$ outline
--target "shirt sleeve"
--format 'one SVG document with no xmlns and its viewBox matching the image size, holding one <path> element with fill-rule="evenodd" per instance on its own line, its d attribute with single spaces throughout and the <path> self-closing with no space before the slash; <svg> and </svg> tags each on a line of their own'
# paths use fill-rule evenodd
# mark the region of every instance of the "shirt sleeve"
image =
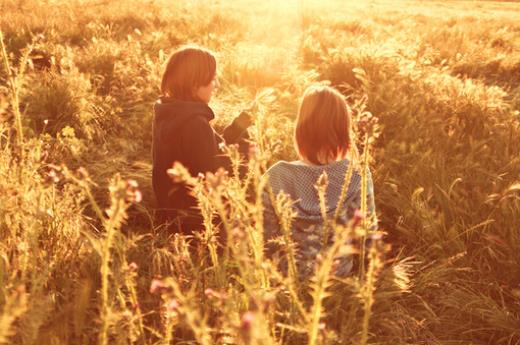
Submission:
<svg viewBox="0 0 520 345">
<path fill-rule="evenodd" d="M 232 123 L 225 128 L 222 134 L 226 144 L 234 144 L 239 143 L 241 139 L 243 139 L 244 135 L 247 134 L 247 128 L 243 128 L 239 126 L 235 118 Z"/>
</svg>

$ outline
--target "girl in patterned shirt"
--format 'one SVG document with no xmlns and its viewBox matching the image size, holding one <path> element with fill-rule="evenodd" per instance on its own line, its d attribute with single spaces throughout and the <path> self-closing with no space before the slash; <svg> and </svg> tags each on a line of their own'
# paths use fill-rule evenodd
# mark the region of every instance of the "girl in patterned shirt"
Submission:
<svg viewBox="0 0 520 345">
<path fill-rule="evenodd" d="M 281 231 L 278 217 L 273 206 L 273 198 L 280 193 L 286 193 L 293 202 L 294 217 L 291 225 L 292 238 L 296 246 L 297 270 L 302 278 L 308 277 L 314 272 L 316 257 L 321 249 L 323 241 L 323 219 L 316 186 L 318 178 L 325 172 L 328 180 L 326 195 L 327 215 L 329 219 L 336 213 L 336 208 L 340 206 L 339 221 L 345 223 L 353 217 L 356 210 L 361 208 L 361 176 L 358 170 L 354 168 L 344 203 L 338 205 L 342 188 L 349 165 L 354 164 L 347 157 L 357 157 L 357 150 L 353 141 L 351 121 L 351 112 L 342 94 L 334 88 L 323 85 L 313 85 L 306 89 L 300 104 L 295 129 L 295 147 L 301 160 L 291 162 L 279 161 L 266 172 L 271 192 L 264 192 L 264 238 L 267 243 L 268 256 L 276 256 L 279 250 L 272 240 L 281 235 Z M 371 174 L 367 171 L 367 215 L 372 227 L 376 226 L 373 186 Z M 352 268 L 352 257 L 342 257 L 336 272 L 337 276 L 345 276 Z M 280 255 L 280 261 L 283 272 L 288 270 L 284 255 Z"/>
</svg>

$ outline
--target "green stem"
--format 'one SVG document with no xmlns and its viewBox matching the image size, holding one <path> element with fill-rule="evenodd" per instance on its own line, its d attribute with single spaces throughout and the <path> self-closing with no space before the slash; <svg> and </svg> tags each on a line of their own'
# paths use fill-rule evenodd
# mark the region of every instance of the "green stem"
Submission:
<svg viewBox="0 0 520 345">
<path fill-rule="evenodd" d="M 367 226 L 368 222 L 367 221 L 367 176 L 368 165 L 369 143 L 369 139 L 368 135 L 365 135 L 365 140 L 363 152 L 363 163 L 361 169 L 361 175 L 362 179 L 361 184 L 361 213 L 363 217 L 361 225 L 362 225 L 363 233 L 361 242 L 360 255 L 360 278 L 363 279 L 365 272 L 365 250 L 367 231 L 368 233 Z"/>
<path fill-rule="evenodd" d="M 373 245 L 370 250 L 370 261 L 368 269 L 366 276 L 366 280 L 365 285 L 363 289 L 364 310 L 364 314 L 362 322 L 362 330 L 361 334 L 360 345 L 366 345 L 368 340 L 369 325 L 369 321 L 371 316 L 371 310 L 374 303 L 374 297 L 375 283 L 377 271 L 378 267 L 380 263 L 376 248 Z"/>
<path fill-rule="evenodd" d="M 23 130 L 22 123 L 21 114 L 19 106 L 19 95 L 18 84 L 16 78 L 11 71 L 8 56 L 4 42 L 3 33 L 0 29 L 0 45 L 2 56 L 3 63 L 9 83 L 12 107 L 14 112 L 15 118 L 16 127 L 17 135 L 17 143 L 21 155 L 23 152 L 22 147 L 24 139 L 23 138 Z"/>
<path fill-rule="evenodd" d="M 114 212 L 108 221 L 105 227 L 106 231 L 106 239 L 104 243 L 102 256 L 101 277 L 101 317 L 102 325 L 99 345 L 106 345 L 108 340 L 108 331 L 109 325 L 108 318 L 110 313 L 110 309 L 108 291 L 108 279 L 110 272 L 110 251 L 114 236 L 114 219 L 116 219 L 121 208 L 121 202 L 117 202 Z"/>
</svg>

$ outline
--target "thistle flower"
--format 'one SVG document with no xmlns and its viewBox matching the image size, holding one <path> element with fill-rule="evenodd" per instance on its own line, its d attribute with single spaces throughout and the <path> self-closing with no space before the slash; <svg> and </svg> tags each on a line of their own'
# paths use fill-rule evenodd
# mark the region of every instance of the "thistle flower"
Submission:
<svg viewBox="0 0 520 345">
<path fill-rule="evenodd" d="M 180 305 L 176 299 L 170 299 L 166 305 L 166 310 L 171 313 L 175 313 L 177 312 Z"/>
<path fill-rule="evenodd" d="M 126 181 L 126 200 L 129 202 L 134 203 L 138 203 L 142 201 L 142 194 L 138 189 L 138 183 L 134 180 L 130 180 L 130 179 Z"/>
<path fill-rule="evenodd" d="M 135 262 L 131 262 L 128 266 L 128 269 L 132 272 L 136 272 L 138 270 L 138 266 Z"/>
<path fill-rule="evenodd" d="M 46 174 L 45 181 L 45 182 L 50 183 L 58 183 L 60 180 L 55 170 L 51 170 Z"/>
<path fill-rule="evenodd" d="M 239 228 L 235 227 L 231 232 L 232 237 L 237 239 L 240 240 L 245 238 L 246 236 L 245 232 Z"/>
<path fill-rule="evenodd" d="M 356 209 L 353 216 L 352 221 L 353 219 L 353 228 L 358 227 L 361 222 L 364 218 L 364 216 L 360 209 Z"/>
<path fill-rule="evenodd" d="M 240 328 L 244 331 L 249 331 L 252 327 L 255 317 L 254 313 L 250 311 L 249 311 L 245 313 L 244 313 L 241 319 L 241 323 Z"/>
<path fill-rule="evenodd" d="M 218 292 L 210 288 L 207 288 L 205 291 L 205 295 L 210 299 L 217 299 L 219 300 L 227 298 L 227 296 L 225 292 Z"/>
<path fill-rule="evenodd" d="M 171 290 L 171 287 L 163 282 L 164 281 L 157 279 L 153 279 L 155 280 L 152 280 L 150 288 L 150 293 L 155 294 L 162 294 Z"/>
<path fill-rule="evenodd" d="M 44 179 L 45 183 L 52 184 L 58 183 L 61 179 L 62 175 L 62 168 L 59 166 L 52 164 L 48 164 L 47 166 L 48 170 L 44 177 Z"/>
<path fill-rule="evenodd" d="M 49 151 L 47 150 L 43 150 L 40 155 L 40 160 L 41 162 L 45 162 L 48 158 L 49 156 Z"/>
<path fill-rule="evenodd" d="M 360 116 L 357 122 L 357 127 L 362 137 L 367 134 L 369 141 L 373 141 L 374 139 L 378 138 L 380 133 L 379 124 L 379 119 L 371 113 L 365 110 Z"/>
<path fill-rule="evenodd" d="M 172 168 L 167 170 L 167 172 L 168 176 L 172 179 L 174 183 L 180 183 L 185 182 L 189 179 L 190 175 L 188 170 L 180 163 L 175 161 Z"/>
<path fill-rule="evenodd" d="M 89 175 L 87 170 L 83 167 L 79 167 L 76 171 L 76 173 L 80 179 L 85 180 L 89 179 Z"/>
<path fill-rule="evenodd" d="M 224 182 L 228 175 L 228 173 L 225 169 L 221 168 L 219 168 L 215 173 L 211 173 L 211 172 L 206 173 L 206 177 L 207 185 L 209 190 L 215 190 L 222 186 Z"/>
</svg>

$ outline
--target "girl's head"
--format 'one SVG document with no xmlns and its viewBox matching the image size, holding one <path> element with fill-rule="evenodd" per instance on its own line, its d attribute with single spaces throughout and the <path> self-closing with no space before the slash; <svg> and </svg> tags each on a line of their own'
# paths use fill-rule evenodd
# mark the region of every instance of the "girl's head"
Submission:
<svg viewBox="0 0 520 345">
<path fill-rule="evenodd" d="M 162 78 L 161 87 L 162 96 L 185 101 L 202 101 L 208 104 L 214 91 L 219 85 L 216 74 L 216 59 L 212 52 L 206 49 L 195 46 L 183 46 L 175 51 L 168 59 Z"/>
<path fill-rule="evenodd" d="M 316 165 L 325 164 L 341 159 L 345 158 L 351 146 L 351 112 L 342 94 L 334 88 L 323 85 L 314 85 L 307 88 L 301 101 L 299 109 L 295 131 L 295 144 L 298 152 L 302 159 Z"/>
</svg>

